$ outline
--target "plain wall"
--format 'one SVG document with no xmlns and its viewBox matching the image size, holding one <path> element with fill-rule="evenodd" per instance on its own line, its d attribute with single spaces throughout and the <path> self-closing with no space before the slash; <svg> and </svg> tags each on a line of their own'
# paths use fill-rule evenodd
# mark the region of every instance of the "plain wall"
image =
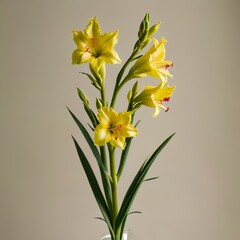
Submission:
<svg viewBox="0 0 240 240">
<path fill-rule="evenodd" d="M 103 32 L 119 30 L 119 43 L 115 46 L 123 62 L 127 59 L 135 41 L 139 25 L 146 12 L 150 12 L 152 25 L 161 20 L 161 27 L 156 37 L 164 36 L 167 40 L 167 59 L 173 60 L 175 67 L 172 71 L 174 79 L 169 82 L 177 85 L 168 113 L 162 112 L 158 118 L 152 119 L 153 109 L 141 109 L 136 117 L 143 120 L 139 127 L 139 136 L 135 139 L 120 186 L 120 196 L 122 196 L 141 163 L 163 140 L 173 132 L 177 133 L 174 138 L 160 155 L 159 159 L 149 173 L 149 177 L 160 176 L 158 180 L 144 183 L 134 203 L 132 210 L 142 211 L 142 214 L 130 216 L 127 225 L 135 234 L 139 240 L 155 239 L 174 240 L 240 240 L 240 159 L 239 155 L 240 117 L 239 71 L 240 14 L 240 3 L 236 0 L 157 0 L 123 0 L 119 1 L 101 0 L 38 0 L 0 0 L 0 112 L 0 240 L 96 240 L 107 230 L 103 222 L 95 219 L 100 213 L 78 159 L 71 137 L 73 134 L 87 151 L 87 147 L 73 121 L 67 111 L 66 106 L 70 107 L 85 124 L 87 119 L 77 95 L 76 87 L 81 87 L 89 96 L 94 104 L 95 91 L 86 78 L 79 74 L 79 71 L 88 70 L 87 66 L 71 66 L 71 55 L 75 47 L 72 37 L 72 29 L 84 29 L 90 17 L 97 16 Z M 112 87 L 119 65 L 107 65 L 108 90 Z M 126 93 L 131 85 L 130 83 L 119 99 L 117 110 L 123 110 L 126 105 Z M 158 81 L 149 78 L 140 80 L 141 86 Z"/>
</svg>

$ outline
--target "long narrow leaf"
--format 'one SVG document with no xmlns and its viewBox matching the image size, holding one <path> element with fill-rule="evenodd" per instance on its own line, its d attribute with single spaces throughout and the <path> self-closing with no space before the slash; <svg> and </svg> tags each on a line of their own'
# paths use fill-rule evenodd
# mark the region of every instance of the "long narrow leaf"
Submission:
<svg viewBox="0 0 240 240">
<path fill-rule="evenodd" d="M 144 182 L 155 180 L 159 178 L 160 177 L 150 177 L 152 178 L 144 179 Z"/>
<path fill-rule="evenodd" d="M 110 215 L 109 210 L 103 195 L 98 183 L 98 182 L 89 162 L 86 157 L 82 150 L 77 142 L 73 136 L 73 140 L 78 153 L 79 158 L 81 162 L 91 188 L 99 207 L 103 215 L 103 216 L 107 223 L 109 228 L 113 231 L 112 228 Z"/>
<path fill-rule="evenodd" d="M 126 141 L 126 146 L 124 150 L 122 152 L 120 161 L 118 170 L 117 174 L 118 182 L 120 178 L 125 165 L 125 164 L 127 157 L 131 144 L 131 143 L 133 139 L 133 137 L 129 138 Z"/>
<path fill-rule="evenodd" d="M 122 152 L 119 166 L 117 174 L 118 182 L 120 178 L 125 165 L 125 164 L 129 151 L 133 138 L 132 136 L 130 139 L 129 137 L 126 141 L 126 146 L 124 150 Z M 139 120 L 135 125 L 136 128 L 137 126 L 140 122 Z"/>
<path fill-rule="evenodd" d="M 98 121 L 95 114 L 94 113 L 89 107 L 84 104 L 84 107 L 85 111 L 87 114 L 92 123 L 94 128 L 97 126 L 98 122 Z"/>
<path fill-rule="evenodd" d="M 100 169 L 101 175 L 103 187 L 106 198 L 108 205 L 111 216 L 112 216 L 113 211 L 112 198 L 111 185 L 109 180 L 110 179 L 105 177 L 105 174 L 101 168 Z M 101 156 L 102 162 L 103 164 L 107 170 L 108 172 L 108 165 L 106 153 L 106 146 L 102 146 L 101 148 L 100 146 Z"/>
<path fill-rule="evenodd" d="M 122 239 L 122 236 L 125 229 L 125 225 L 127 218 L 127 216 L 131 215 L 132 214 L 142 214 L 142 212 L 138 211 L 131 211 L 133 212 L 129 212 L 128 214 L 125 218 L 122 223 L 120 232 L 121 236 L 120 239 Z"/>
<path fill-rule="evenodd" d="M 112 205 L 111 200 L 110 185 L 111 177 L 108 172 L 104 164 L 100 154 L 87 130 L 74 114 L 72 113 L 70 109 L 68 109 L 68 110 L 76 123 L 78 126 L 88 144 L 92 151 L 95 157 L 100 169 L 103 186 L 106 198 L 109 208 L 110 210 Z"/>
<path fill-rule="evenodd" d="M 108 177 L 111 178 L 108 173 L 105 167 L 102 162 L 102 160 L 100 154 L 91 137 L 86 129 L 83 125 L 78 119 L 71 111 L 69 108 L 67 108 L 71 115 L 81 131 L 93 153 L 96 159 L 99 166 Z"/>
<path fill-rule="evenodd" d="M 155 151 L 143 164 L 136 175 L 131 184 L 123 200 L 119 213 L 117 221 L 117 226 L 121 226 L 129 211 L 133 201 L 136 195 L 138 190 L 144 179 L 149 169 L 158 155 L 161 151 L 167 144 L 171 139 L 175 133 L 174 133 L 163 142 Z"/>
<path fill-rule="evenodd" d="M 94 86 L 99 90 L 101 90 L 101 88 L 97 82 L 97 81 L 94 77 L 87 73 L 83 72 L 80 72 L 83 74 L 87 76 L 88 76 L 88 77 L 91 81 L 93 85 Z"/>
</svg>

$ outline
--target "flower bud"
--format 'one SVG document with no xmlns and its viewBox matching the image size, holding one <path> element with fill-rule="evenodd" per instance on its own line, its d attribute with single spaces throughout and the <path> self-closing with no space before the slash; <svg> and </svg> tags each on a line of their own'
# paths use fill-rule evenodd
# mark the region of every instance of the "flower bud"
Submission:
<svg viewBox="0 0 240 240">
<path fill-rule="evenodd" d="M 137 80 L 132 89 L 133 98 L 134 96 L 135 98 L 135 96 L 138 92 L 138 82 Z"/>
<path fill-rule="evenodd" d="M 141 23 L 139 29 L 138 33 L 138 37 L 141 38 L 143 34 L 147 31 L 148 31 L 149 25 L 149 13 L 147 13 Z"/>
<path fill-rule="evenodd" d="M 103 104 L 101 99 L 97 98 L 96 99 L 96 105 L 97 109 L 101 109 L 99 108 L 103 107 Z"/>
<path fill-rule="evenodd" d="M 148 44 L 151 40 L 151 36 L 155 34 L 158 30 L 160 26 L 160 22 L 154 25 L 150 28 L 149 27 L 150 22 L 149 18 L 149 14 L 146 14 L 142 22 L 141 23 L 138 33 L 138 36 L 139 38 L 134 47 L 134 51 L 137 52 L 138 52 L 147 46 Z"/>
<path fill-rule="evenodd" d="M 127 95 L 127 98 L 129 102 L 131 101 L 133 94 L 132 93 L 132 89 L 130 89 Z"/>
<path fill-rule="evenodd" d="M 95 68 L 97 67 L 91 65 L 90 63 L 89 66 L 91 72 L 95 78 L 99 86 L 102 86 L 103 82 L 105 78 L 105 74 L 106 70 L 105 67 L 105 63 L 102 63 L 100 67 L 99 68 Z"/>
<path fill-rule="evenodd" d="M 129 102 L 133 100 L 137 94 L 138 92 L 138 81 L 137 81 L 132 88 L 128 93 L 127 97 Z"/>
<path fill-rule="evenodd" d="M 104 81 L 104 80 L 106 76 L 106 67 L 105 63 L 103 63 L 100 68 L 99 70 L 99 74 L 100 74 L 102 80 Z"/>
<path fill-rule="evenodd" d="M 80 98 L 81 99 L 85 106 L 89 107 L 90 102 L 88 97 L 78 88 L 77 87 L 78 94 Z"/>
<path fill-rule="evenodd" d="M 150 37 L 155 34 L 158 30 L 160 26 L 160 21 L 159 23 L 154 25 L 149 29 L 148 33 L 148 37 Z"/>
</svg>

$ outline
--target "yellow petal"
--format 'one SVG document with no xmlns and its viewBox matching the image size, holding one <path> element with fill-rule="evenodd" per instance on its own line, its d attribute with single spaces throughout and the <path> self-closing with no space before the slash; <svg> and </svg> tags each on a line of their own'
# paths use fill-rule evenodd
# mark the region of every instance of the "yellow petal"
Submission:
<svg viewBox="0 0 240 240">
<path fill-rule="evenodd" d="M 133 125 L 130 124 L 126 126 L 121 130 L 121 135 L 125 137 L 125 138 L 132 137 L 136 137 L 138 135 L 138 131 L 137 130 Z"/>
<path fill-rule="evenodd" d="M 116 123 L 117 125 L 120 124 L 124 126 L 127 125 L 131 122 L 131 112 L 122 112 L 118 114 L 116 119 Z"/>
<path fill-rule="evenodd" d="M 94 71 L 100 72 L 99 71 L 101 68 L 103 63 L 104 65 L 104 60 L 101 58 L 95 58 L 91 56 L 91 60 L 89 61 L 90 63 L 90 69 L 92 69 Z"/>
<path fill-rule="evenodd" d="M 81 64 L 81 60 L 82 52 L 78 49 L 77 49 L 73 51 L 72 56 L 72 64 Z"/>
<path fill-rule="evenodd" d="M 89 37 L 85 35 L 82 31 L 73 31 L 73 39 L 76 44 L 78 48 L 79 49 L 83 51 L 86 49 L 86 45 L 88 45 L 89 39 Z"/>
<path fill-rule="evenodd" d="M 86 27 L 84 31 L 84 33 L 90 36 L 91 37 L 100 36 L 101 34 L 100 26 L 96 17 L 91 19 L 90 20 L 90 21 L 88 25 Z"/>
<path fill-rule="evenodd" d="M 115 47 L 113 46 L 115 46 L 117 42 L 119 37 L 118 36 L 118 31 L 114 32 L 112 32 L 103 34 L 99 40 L 99 46 L 100 46 L 102 51 L 104 51 L 104 49 L 111 49 Z"/>
<path fill-rule="evenodd" d="M 98 119 L 101 125 L 105 127 L 105 128 L 109 128 L 111 121 L 109 112 L 110 114 L 110 109 L 107 108 L 107 107 L 103 107 L 99 109 L 98 114 Z"/>
<path fill-rule="evenodd" d="M 112 124 L 116 121 L 117 113 L 111 108 L 107 107 L 103 107 L 98 110 L 98 119 L 101 125 L 107 128 L 109 128 L 111 124 Z"/>
<path fill-rule="evenodd" d="M 109 64 L 118 64 L 122 62 L 117 52 L 113 49 L 110 51 L 102 53 L 101 58 L 103 61 Z"/>
<path fill-rule="evenodd" d="M 94 133 L 94 142 L 96 145 L 100 145 L 101 146 L 108 142 L 109 141 L 111 137 L 109 131 L 108 133 L 108 129 L 104 128 L 100 125 L 99 125 L 95 128 Z"/>
<path fill-rule="evenodd" d="M 125 138 L 122 136 L 117 136 L 119 137 L 114 137 L 110 140 L 110 144 L 115 147 L 118 147 L 124 149 L 126 145 Z"/>
<path fill-rule="evenodd" d="M 158 90 L 154 95 L 154 99 L 159 100 L 157 101 L 161 101 L 162 99 L 162 101 L 167 98 L 171 97 L 172 94 L 176 87 L 177 86 L 171 86 L 173 87 L 167 86 L 165 87 L 164 87 Z"/>
</svg>

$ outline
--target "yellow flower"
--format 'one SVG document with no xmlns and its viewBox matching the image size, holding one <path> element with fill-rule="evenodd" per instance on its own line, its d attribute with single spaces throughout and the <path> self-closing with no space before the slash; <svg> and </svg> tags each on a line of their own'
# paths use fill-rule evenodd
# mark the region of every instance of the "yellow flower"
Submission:
<svg viewBox="0 0 240 240">
<path fill-rule="evenodd" d="M 176 87 L 174 86 L 171 87 L 169 86 L 164 87 L 164 85 L 165 84 L 161 83 L 157 86 L 147 86 L 139 95 L 134 98 L 133 102 L 134 108 L 138 108 L 142 105 L 150 107 L 155 108 L 155 112 L 153 115 L 153 117 L 155 117 L 159 115 L 161 109 L 164 109 L 166 113 L 169 109 L 169 107 L 164 106 L 162 102 L 169 101 L 169 100 L 172 94 Z"/>
<path fill-rule="evenodd" d="M 172 76 L 168 71 L 168 67 L 173 65 L 172 61 L 169 61 L 165 60 L 165 51 L 166 53 L 165 47 L 167 40 L 163 38 L 162 37 L 160 42 L 159 43 L 157 39 L 153 39 L 154 44 L 144 55 L 139 58 L 130 70 L 126 79 L 141 78 L 148 76 L 151 76 L 155 78 L 160 78 L 164 84 L 167 82 L 167 76 L 173 77 Z"/>
<path fill-rule="evenodd" d="M 73 31 L 73 38 L 78 48 L 73 52 L 72 57 L 72 64 L 80 64 L 84 63 L 89 62 L 91 67 L 96 69 L 100 69 L 101 65 L 106 62 L 106 63 L 111 64 L 121 63 L 118 53 L 113 49 L 118 40 L 118 31 L 102 34 L 100 28 L 97 18 L 93 18 L 85 28 L 84 32 L 80 31 Z"/>
<path fill-rule="evenodd" d="M 94 133 L 94 143 L 101 146 L 109 142 L 112 146 L 117 147 L 124 149 L 126 144 L 125 139 L 126 138 L 131 137 L 135 137 L 138 133 L 137 129 L 131 124 L 131 118 L 132 112 L 122 112 L 118 113 L 113 110 L 112 108 L 107 107 L 103 107 L 99 109 L 98 114 L 99 125 L 95 128 Z"/>
</svg>

